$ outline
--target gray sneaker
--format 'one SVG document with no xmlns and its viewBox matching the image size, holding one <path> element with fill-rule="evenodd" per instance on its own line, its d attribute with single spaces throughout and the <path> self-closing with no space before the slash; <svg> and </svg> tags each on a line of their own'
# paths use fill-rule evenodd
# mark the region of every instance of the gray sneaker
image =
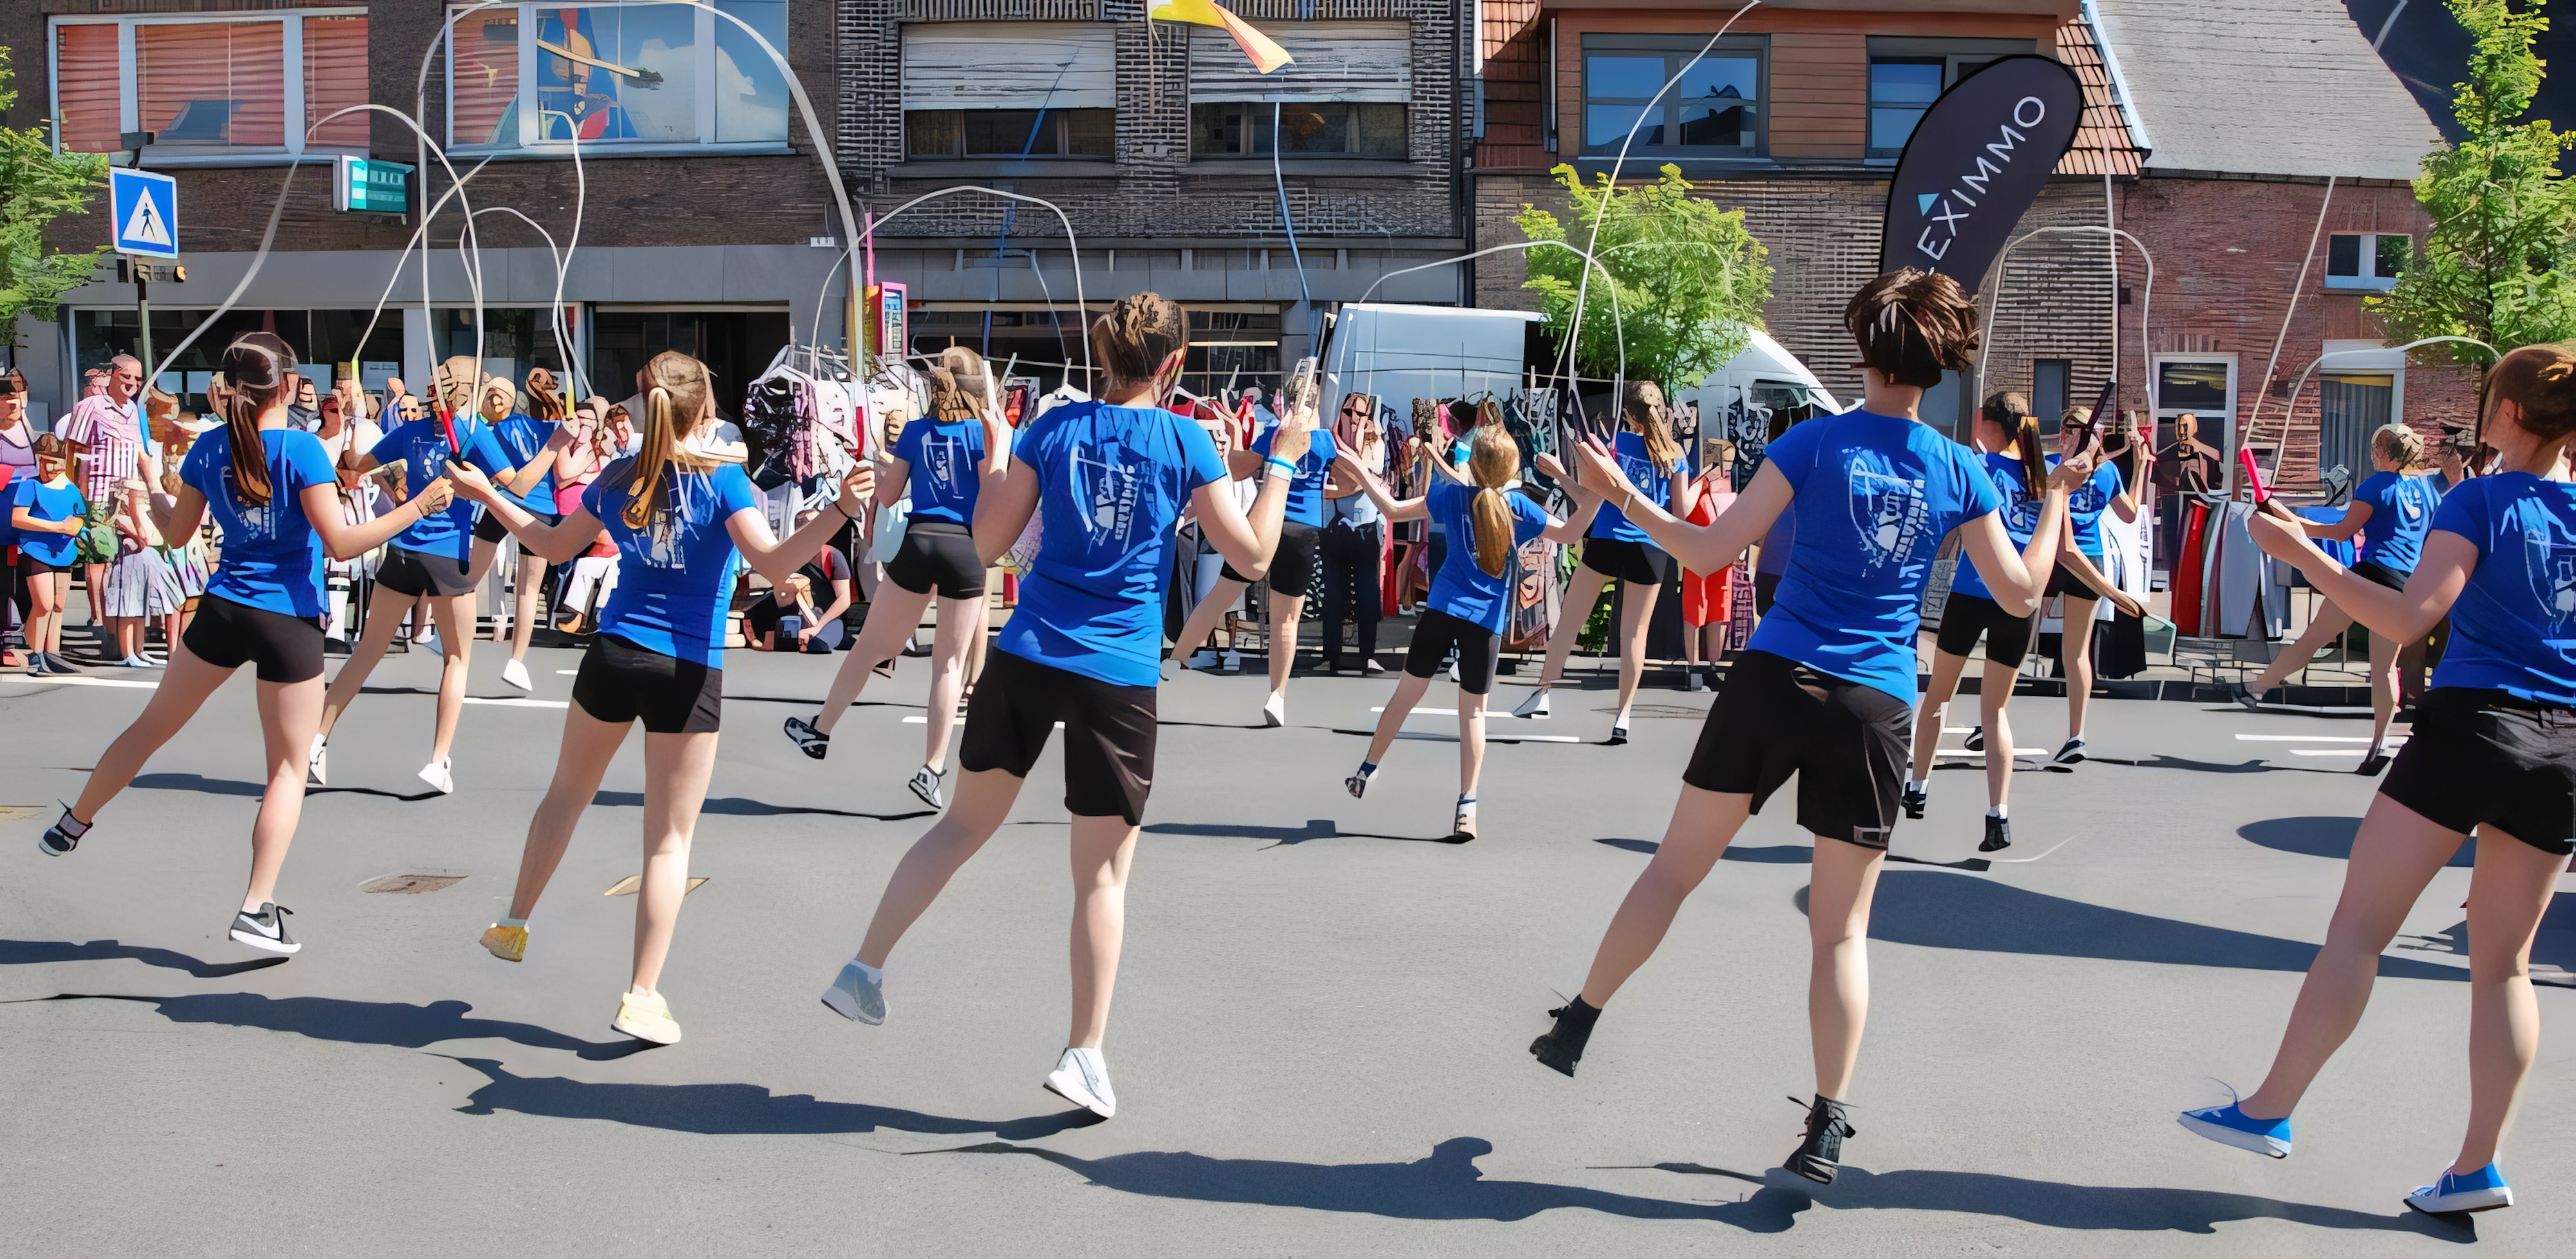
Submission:
<svg viewBox="0 0 2576 1259">
<path fill-rule="evenodd" d="M 886 1007 L 880 983 L 867 978 L 856 959 L 843 967 L 833 984 L 821 997 L 823 1004 L 844 1017 L 854 1021 L 880 1026 L 886 1018 Z"/>
</svg>

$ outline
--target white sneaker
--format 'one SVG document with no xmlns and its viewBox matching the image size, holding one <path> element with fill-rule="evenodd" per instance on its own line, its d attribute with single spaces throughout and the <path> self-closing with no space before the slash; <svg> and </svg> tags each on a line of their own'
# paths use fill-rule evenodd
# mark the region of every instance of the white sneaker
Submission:
<svg viewBox="0 0 2576 1259">
<path fill-rule="evenodd" d="M 414 646 L 431 653 L 444 654 L 440 639 L 436 632 L 433 630 L 413 639 Z"/>
<path fill-rule="evenodd" d="M 503 680 L 510 685 L 522 691 L 533 691 L 533 683 L 523 662 L 514 658 L 505 662 L 502 672 Z"/>
<path fill-rule="evenodd" d="M 437 793 L 451 794 L 455 791 L 451 769 L 451 760 L 443 758 L 432 762 L 419 771 L 418 777 L 430 785 Z"/>
<path fill-rule="evenodd" d="M 945 771 L 934 771 L 926 764 L 917 770 L 908 785 L 910 790 L 930 808 L 936 810 L 945 808 L 942 787 Z"/>
<path fill-rule="evenodd" d="M 881 1026 L 886 1016 L 886 1006 L 882 989 L 882 973 L 871 979 L 856 959 L 852 959 L 840 971 L 833 984 L 821 997 L 822 1004 L 852 1021 Z"/>
<path fill-rule="evenodd" d="M 317 734 L 313 739 L 308 757 L 308 774 L 313 785 L 327 785 L 327 753 L 325 736 Z"/>
<path fill-rule="evenodd" d="M 1239 674 L 1242 670 L 1242 661 L 1241 652 L 1230 649 L 1221 656 L 1222 671 L 1231 674 Z"/>
<path fill-rule="evenodd" d="M 133 668 L 149 668 L 156 667 L 152 662 L 130 654 L 117 662 L 120 667 Z"/>
<path fill-rule="evenodd" d="M 1551 716 L 1550 703 L 1551 689 L 1542 687 L 1535 690 L 1532 695 L 1515 708 L 1512 715 L 1517 718 L 1532 719 L 1545 719 Z"/>
<path fill-rule="evenodd" d="M 1064 1050 L 1054 1071 L 1045 1078 L 1044 1087 L 1104 1119 L 1114 1117 L 1115 1098 L 1100 1049 L 1069 1048 Z"/>
<path fill-rule="evenodd" d="M 1182 667 L 1193 670 L 1212 670 L 1220 665 L 1221 655 L 1212 649 L 1203 648 L 1190 656 Z"/>
<path fill-rule="evenodd" d="M 1274 691 L 1265 702 L 1262 708 L 1264 727 L 1277 728 L 1284 725 L 1284 695 Z"/>
</svg>

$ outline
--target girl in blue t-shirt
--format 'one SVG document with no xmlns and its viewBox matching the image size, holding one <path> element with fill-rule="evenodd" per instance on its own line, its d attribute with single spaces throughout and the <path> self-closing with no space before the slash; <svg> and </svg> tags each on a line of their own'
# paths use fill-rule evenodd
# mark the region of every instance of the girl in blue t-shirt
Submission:
<svg viewBox="0 0 2576 1259">
<path fill-rule="evenodd" d="M 682 1037 L 658 985 L 685 892 L 690 845 L 716 758 L 723 693 L 723 656 L 735 577 L 744 563 L 781 585 L 846 523 L 860 518 L 873 491 L 873 467 L 863 460 L 843 479 L 835 505 L 781 542 L 771 531 L 759 493 L 740 465 L 701 455 L 718 421 L 709 371 L 695 358 L 666 350 L 649 361 L 636 378 L 646 404 L 640 454 L 611 463 L 585 490 L 579 508 L 557 521 L 542 520 L 469 466 L 448 465 L 459 491 L 486 506 L 522 544 L 554 563 L 568 563 L 606 530 L 619 549 L 620 576 L 575 678 L 554 777 L 530 824 L 509 915 L 485 931 L 481 943 L 502 961 L 522 961 L 528 942 L 527 922 L 621 744 L 639 721 L 644 729 L 644 870 L 638 895 L 631 975 L 612 1029 L 648 1042 L 669 1045 Z"/>
<path fill-rule="evenodd" d="M 567 413 L 552 373 L 536 367 L 525 377 L 525 411 L 513 410 L 516 399 L 509 381 L 495 376 L 485 383 L 482 414 L 491 427 L 492 435 L 513 468 L 511 500 L 532 515 L 549 523 L 559 518 L 556 500 L 556 467 L 573 439 L 563 423 Z M 548 563 L 523 545 L 519 545 L 513 611 L 508 619 L 495 618 L 494 642 L 509 640 L 512 654 L 502 667 L 503 681 L 525 692 L 534 688 L 524 662 L 536 627 L 538 593 L 543 584 Z M 495 516 L 486 512 L 477 523 L 468 576 L 479 587 L 491 569 L 507 533 Z"/>
<path fill-rule="evenodd" d="M 340 561 L 367 552 L 446 505 L 447 483 L 432 479 L 410 503 L 365 524 L 346 524 L 336 474 L 318 437 L 289 427 L 289 406 L 302 382 L 292 350 L 271 333 L 252 333 L 236 338 L 221 355 L 219 371 L 231 387 L 217 400 L 227 422 L 199 437 L 181 465 L 179 493 L 154 497 L 153 521 L 165 538 L 188 539 L 210 515 L 222 534 L 221 561 L 187 627 L 170 651 L 166 672 L 143 712 L 100 756 L 79 797 L 39 842 L 47 855 L 67 855 L 89 834 L 102 809 L 132 782 L 150 756 L 183 728 L 205 700 L 244 665 L 254 666 L 267 772 L 264 796 L 252 825 L 250 881 L 228 936 L 238 943 L 280 954 L 299 949 L 282 920 L 292 912 L 274 903 L 275 884 L 301 815 L 306 751 L 315 735 L 323 702 L 325 555 Z"/>
<path fill-rule="evenodd" d="M 30 444 L 35 463 L 31 474 L 13 479 L 9 507 L 30 602 L 23 634 L 29 654 L 29 676 L 81 672 L 59 655 L 62 624 L 73 568 L 78 564 L 78 539 L 87 522 L 88 502 L 77 485 L 78 454 L 75 446 L 54 433 L 40 435 Z"/>
<path fill-rule="evenodd" d="M 1264 727 L 1284 726 L 1284 692 L 1292 671 L 1301 616 L 1320 567 L 1319 556 L 1332 488 L 1332 475 L 1338 448 L 1332 431 L 1314 431 L 1304 454 L 1296 463 L 1278 548 L 1268 567 L 1267 671 L 1271 687 L 1262 709 Z M 1244 592 L 1256 581 L 1230 564 L 1223 567 L 1214 590 L 1198 602 L 1174 641 L 1171 656 L 1180 669 L 1209 640 L 1227 613 L 1242 605 Z M 1249 447 L 1225 455 L 1229 476 L 1237 481 L 1257 477 L 1273 452 L 1276 428 L 1258 434 Z"/>
<path fill-rule="evenodd" d="M 962 773 L 951 807 L 901 859 L 857 951 L 821 998 L 836 1013 L 867 1024 L 884 1021 L 883 967 L 896 944 L 958 870 L 1000 827 L 1059 721 L 1065 733 L 1065 806 L 1069 812 L 1076 907 L 1072 943 L 1071 1025 L 1066 1046 L 1044 1086 L 1105 1119 L 1116 1107 L 1101 1049 L 1122 935 L 1126 874 L 1153 775 L 1164 597 L 1175 566 L 1178 521 L 1189 511 L 1228 564 L 1257 579 L 1268 568 L 1315 421 L 1311 396 L 1282 415 L 1249 517 L 1235 503 L 1215 441 L 1198 423 L 1161 405 L 1183 371 L 1189 319 L 1179 303 L 1148 293 L 1120 299 L 1089 330 L 1092 355 L 1107 377 L 1100 401 L 1055 406 L 1028 423 L 1006 456 L 1001 441 L 989 439 L 972 530 L 983 562 L 995 560 L 1016 542 L 1034 514 L 1043 513 L 1042 539 L 1016 608 L 991 647 L 974 695 L 958 760 Z"/>
<path fill-rule="evenodd" d="M 1520 718 L 1548 717 L 1551 687 L 1562 675 L 1567 660 L 1607 581 L 1621 582 L 1620 677 L 1617 707 L 1607 744 L 1627 743 L 1630 714 L 1643 674 L 1646 637 L 1653 609 L 1671 568 L 1671 556 L 1614 505 L 1602 505 L 1584 540 L 1581 563 L 1570 581 L 1548 644 L 1537 690 L 1513 711 Z M 1696 490 L 1681 447 L 1672 435 L 1664 395 L 1653 381 L 1632 381 L 1624 389 L 1621 427 L 1610 448 L 1623 473 L 1650 500 L 1679 519 L 1693 511 Z"/>
<path fill-rule="evenodd" d="M 2039 616 L 2035 610 L 2014 615 L 1998 602 L 1973 563 L 1958 564 L 1937 632 L 1933 666 L 1927 690 L 1917 705 L 1910 774 L 1900 801 L 1908 818 L 1921 818 L 1928 802 L 1928 778 L 1949 704 L 1972 651 L 1983 636 L 1985 657 L 1979 695 L 1980 724 L 1968 747 L 1983 752 L 1989 798 L 1980 852 L 1995 852 L 2011 845 L 2007 797 L 2015 750 L 2006 712 L 2022 662 L 2037 638 Z M 2002 505 L 1997 509 L 2014 547 L 2027 547 L 2043 506 L 2048 469 L 2038 423 L 2024 394 L 2005 392 L 1988 397 L 1973 422 L 1971 438 Z"/>
<path fill-rule="evenodd" d="M 856 642 L 839 666 L 824 703 L 814 719 L 786 718 L 785 733 L 809 758 L 825 759 L 832 731 L 861 693 L 879 665 L 893 659 L 910 640 L 934 594 L 939 602 L 927 712 L 925 759 L 908 786 L 931 809 L 943 808 L 947 757 L 973 651 L 987 624 L 986 568 L 971 531 L 989 442 L 1009 443 L 1012 430 L 987 416 L 987 363 L 970 349 L 951 346 L 932 370 L 931 416 L 904 423 L 875 491 L 880 507 L 909 502 L 902 537 Z"/>
<path fill-rule="evenodd" d="M 2279 1158 L 2292 1152 L 2289 1117 L 2319 1072 L 2362 1020 L 2382 955 L 2430 882 L 2473 830 L 2478 834 L 2467 912 L 2470 1017 L 2468 1122 L 2459 1152 L 2434 1182 L 2406 1196 L 2410 1207 L 2432 1214 L 2512 1206 L 2514 1199 L 2497 1163 L 2502 1133 L 2538 1049 L 2540 1018 L 2528 969 L 2531 941 L 2576 847 L 2576 486 L 2568 482 L 2570 451 L 2576 449 L 2576 344 L 2525 346 L 2505 355 L 2487 375 L 2480 438 L 2499 455 L 2498 470 L 2452 487 L 2435 515 L 2410 579 L 2396 590 L 2324 556 L 2295 521 L 2259 512 L 2248 525 L 2264 551 L 2294 564 L 2346 614 L 2392 642 L 2417 642 L 2447 613 L 2452 635 L 2405 743 L 2360 825 L 2325 940 L 2304 981 L 2269 1073 L 2259 1088 L 2228 1105 L 2183 1113 L 2183 1125 L 2222 1143 Z"/>
<path fill-rule="evenodd" d="M 1362 796 L 1398 734 L 1445 660 L 1454 652 L 1458 676 L 1461 785 L 1448 842 L 1461 843 L 1477 838 L 1477 792 L 1485 748 L 1484 716 L 1504 624 L 1517 593 L 1513 556 L 1522 545 L 1539 536 L 1566 545 L 1579 539 L 1601 501 L 1570 480 L 1552 455 L 1538 458 L 1541 469 L 1568 489 L 1579 507 L 1570 521 L 1559 521 L 1518 489 L 1519 446 L 1502 426 L 1491 425 L 1475 429 L 1464 484 L 1435 477 L 1423 496 L 1398 502 L 1353 457 L 1341 460 L 1340 474 L 1357 482 L 1389 521 L 1443 518 L 1453 541 L 1433 579 L 1426 607 L 1413 635 L 1403 675 L 1384 709 L 1365 759 L 1344 784 L 1355 798 Z"/>
<path fill-rule="evenodd" d="M 1845 1108 L 1867 1010 L 1865 942 L 1872 893 L 1896 819 L 1908 756 L 1920 599 L 1945 536 L 1958 529 L 1967 555 L 2007 614 L 2033 612 L 2061 539 L 2067 491 L 2092 470 L 2080 456 L 2051 474 L 2029 544 L 2016 548 L 2000 516 L 2001 497 L 1974 454 L 1915 419 L 1924 391 L 1974 361 L 1977 311 L 1951 277 L 1903 269 L 1874 278 L 1847 305 L 1843 323 L 1859 346 L 1865 390 L 1861 410 L 1806 420 L 1771 443 L 1753 483 L 1709 526 L 1682 522 L 1627 476 L 1612 450 L 1593 440 L 1577 448 L 1583 480 L 1692 571 L 1714 572 L 1732 562 L 1786 511 L 1797 514 L 1797 534 L 1775 602 L 1716 694 L 1663 841 L 1612 919 L 1581 991 L 1530 1049 L 1543 1064 L 1571 1076 L 1603 1005 L 1652 953 L 1677 911 L 1754 811 L 1795 775 L 1797 824 L 1815 836 L 1809 908 L 1813 974 L 1809 1003 L 1817 1088 L 1804 1141 L 1787 1161 L 1788 1170 L 1824 1183 L 1834 1178 L 1849 1128 Z"/>
<path fill-rule="evenodd" d="M 2431 476 L 2410 474 L 2424 456 L 2423 439 L 2403 423 L 2391 423 L 2373 433 L 2371 452 L 2374 473 L 2357 486 L 2340 521 L 2302 524 L 2306 535 L 2343 541 L 2358 535 L 2362 543 L 2352 573 L 2385 588 L 2402 589 L 2415 570 L 2443 497 Z M 2234 683 L 2228 689 L 2239 704 L 2251 710 L 2291 673 L 2306 666 L 2321 646 L 2340 639 L 2354 619 L 2329 600 L 2300 635 L 2253 683 Z M 2374 722 L 2371 744 L 2355 773 L 2375 777 L 2386 769 L 2391 758 L 2382 750 L 2385 736 L 2399 702 L 2401 663 L 2416 645 L 2376 641 L 2369 669 Z"/>
<path fill-rule="evenodd" d="M 2099 602 L 2108 597 L 2123 611 L 2138 616 L 2144 610 L 2104 574 L 2105 548 L 2100 518 L 2107 512 L 2123 523 L 2135 523 L 2139 507 L 2133 490 L 2124 488 L 2118 469 L 2101 457 L 2102 441 L 2091 408 L 2078 407 L 2067 410 L 2061 420 L 2056 461 L 2082 456 L 2093 464 L 2089 477 L 2071 489 L 2056 568 L 2049 574 L 2046 597 L 2061 598 L 2060 664 L 2066 680 L 2067 738 L 2047 763 L 2070 767 L 2086 759 L 2085 723 L 2093 680 L 2092 631 Z"/>
</svg>

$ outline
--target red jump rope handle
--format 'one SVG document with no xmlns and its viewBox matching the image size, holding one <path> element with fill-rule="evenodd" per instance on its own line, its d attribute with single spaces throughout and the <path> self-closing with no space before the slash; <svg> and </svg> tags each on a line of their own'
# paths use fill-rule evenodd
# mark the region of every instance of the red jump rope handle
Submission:
<svg viewBox="0 0 2576 1259">
<path fill-rule="evenodd" d="M 2257 506 L 2268 502 L 2272 495 L 2271 489 L 2265 484 L 2254 453 L 2250 448 L 2239 448 L 2238 460 L 2253 491 L 2253 501 Z"/>
</svg>

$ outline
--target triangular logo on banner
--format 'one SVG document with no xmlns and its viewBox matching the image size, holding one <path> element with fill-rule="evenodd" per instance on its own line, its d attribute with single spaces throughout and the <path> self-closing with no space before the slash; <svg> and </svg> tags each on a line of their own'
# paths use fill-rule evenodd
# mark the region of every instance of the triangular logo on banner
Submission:
<svg viewBox="0 0 2576 1259">
<path fill-rule="evenodd" d="M 1938 199 L 1938 194 L 1930 193 L 1918 194 L 1918 212 L 1928 217 L 1932 208 Z"/>
<path fill-rule="evenodd" d="M 173 242 L 168 230 L 159 213 L 154 199 L 147 191 L 138 197 L 135 207 L 121 234 L 123 240 L 130 243 L 171 247 Z"/>
</svg>

